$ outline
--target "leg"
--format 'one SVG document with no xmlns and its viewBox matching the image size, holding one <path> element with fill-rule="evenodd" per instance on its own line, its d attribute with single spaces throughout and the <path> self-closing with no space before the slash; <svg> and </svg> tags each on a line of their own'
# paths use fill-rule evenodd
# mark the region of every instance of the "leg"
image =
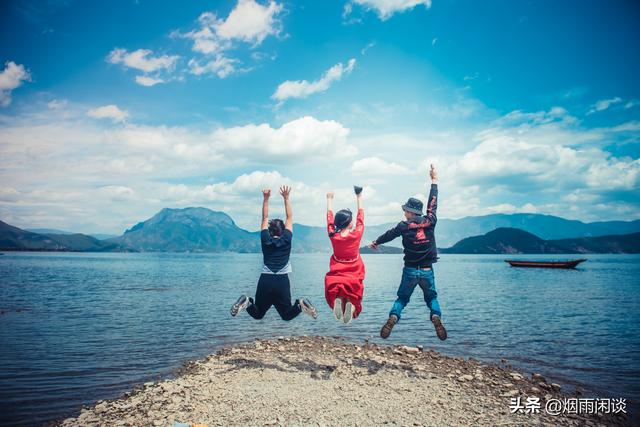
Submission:
<svg viewBox="0 0 640 427">
<path fill-rule="evenodd" d="M 416 274 L 416 269 L 404 267 L 401 283 L 397 292 L 397 298 L 389 314 L 389 316 L 395 315 L 399 321 L 401 317 L 401 313 L 410 300 L 412 294 L 418 282 Z"/>
<path fill-rule="evenodd" d="M 434 326 L 438 338 L 443 341 L 447 339 L 447 332 L 441 320 L 441 312 L 437 298 L 437 292 L 435 286 L 435 281 L 433 269 L 421 272 L 421 276 L 419 280 L 419 284 L 423 291 L 425 301 L 430 310 L 430 319 Z"/>
<path fill-rule="evenodd" d="M 433 268 L 431 270 L 421 271 L 420 280 L 419 278 L 418 283 L 422 290 L 424 295 L 424 300 L 430 311 L 430 318 L 436 315 L 441 317 L 441 312 L 439 304 L 437 298 L 437 293 L 435 285 L 435 278 Z"/>
<path fill-rule="evenodd" d="M 291 303 L 290 282 L 287 274 L 278 275 L 277 282 L 273 289 L 273 303 L 281 318 L 286 321 L 292 320 L 301 313 L 301 308 L 297 300 L 294 304 Z"/>
<path fill-rule="evenodd" d="M 270 293 L 270 278 L 265 274 L 261 274 L 257 287 L 255 300 L 248 306 L 246 310 L 249 315 L 255 319 L 262 319 L 271 306 L 272 304 Z"/>
</svg>

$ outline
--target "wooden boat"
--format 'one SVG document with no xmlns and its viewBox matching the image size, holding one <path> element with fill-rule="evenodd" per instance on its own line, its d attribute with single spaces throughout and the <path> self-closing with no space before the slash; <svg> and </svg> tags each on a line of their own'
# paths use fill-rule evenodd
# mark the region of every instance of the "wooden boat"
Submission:
<svg viewBox="0 0 640 427">
<path fill-rule="evenodd" d="M 504 261 L 515 267 L 546 268 L 557 268 L 570 269 L 574 268 L 579 264 L 588 260 L 584 259 L 576 259 L 578 260 L 556 261 L 538 261 L 516 260 L 506 260 Z"/>
</svg>

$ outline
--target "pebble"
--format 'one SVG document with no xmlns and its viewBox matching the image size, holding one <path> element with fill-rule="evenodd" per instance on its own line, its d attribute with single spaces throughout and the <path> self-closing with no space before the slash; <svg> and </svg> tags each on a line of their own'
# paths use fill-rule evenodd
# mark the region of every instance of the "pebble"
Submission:
<svg viewBox="0 0 640 427">
<path fill-rule="evenodd" d="M 471 381 L 475 378 L 472 375 L 466 374 L 458 377 L 458 381 L 464 382 L 465 381 Z"/>
<path fill-rule="evenodd" d="M 561 389 L 561 385 L 560 385 L 556 383 L 552 383 L 551 386 L 552 389 L 556 391 L 560 391 Z"/>
<path fill-rule="evenodd" d="M 540 374 L 536 373 L 533 373 L 535 374 L 532 374 L 532 380 L 538 382 L 546 382 L 546 381 L 545 377 Z"/>
</svg>

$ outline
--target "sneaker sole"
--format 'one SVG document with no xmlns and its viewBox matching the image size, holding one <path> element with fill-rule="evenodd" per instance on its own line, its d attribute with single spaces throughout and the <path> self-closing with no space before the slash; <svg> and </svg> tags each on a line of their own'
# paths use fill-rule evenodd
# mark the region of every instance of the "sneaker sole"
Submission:
<svg viewBox="0 0 640 427">
<path fill-rule="evenodd" d="M 435 317 L 431 320 L 434 325 L 438 338 L 443 341 L 447 339 L 447 332 L 439 317 Z"/>
<path fill-rule="evenodd" d="M 247 297 L 244 302 L 240 304 L 236 302 L 232 307 L 230 311 L 231 316 L 235 317 L 241 311 L 247 307 L 249 303 L 249 299 Z"/>
<path fill-rule="evenodd" d="M 393 328 L 397 322 L 397 318 L 393 317 L 390 317 L 382 328 L 380 332 L 380 334 L 381 338 L 386 339 L 389 337 Z"/>
<path fill-rule="evenodd" d="M 341 320 L 343 315 L 342 310 L 342 303 L 340 299 L 336 298 L 334 301 L 333 313 L 336 320 Z"/>
<path fill-rule="evenodd" d="M 345 310 L 344 314 L 343 321 L 346 324 L 350 324 L 353 319 L 353 313 L 355 308 L 352 303 L 348 302 L 347 302 L 345 306 Z"/>
<path fill-rule="evenodd" d="M 317 319 L 318 313 L 317 315 L 317 311 L 314 306 L 310 308 L 303 302 L 305 301 L 300 301 L 300 305 L 303 312 L 308 315 L 312 317 L 314 320 Z"/>
</svg>

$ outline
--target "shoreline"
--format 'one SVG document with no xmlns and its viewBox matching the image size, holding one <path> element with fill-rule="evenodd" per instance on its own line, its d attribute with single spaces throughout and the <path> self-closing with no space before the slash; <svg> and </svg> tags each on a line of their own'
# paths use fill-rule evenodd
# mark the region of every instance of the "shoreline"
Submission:
<svg viewBox="0 0 640 427">
<path fill-rule="evenodd" d="M 224 347 L 203 359 L 185 363 L 170 379 L 145 383 L 142 388 L 132 390 L 115 399 L 100 401 L 81 410 L 77 416 L 51 423 L 58 426 L 135 426 L 139 425 L 172 426 L 174 422 L 213 425 L 369 425 L 386 423 L 393 425 L 563 425 L 624 426 L 631 425 L 630 417 L 624 414 L 568 414 L 552 415 L 545 412 L 545 402 L 556 399 L 578 398 L 564 393 L 559 385 L 551 383 L 539 374 L 528 375 L 508 367 L 457 357 L 445 356 L 435 351 L 414 347 L 353 342 L 340 338 L 298 336 L 248 342 Z M 519 397 L 523 406 L 529 397 L 539 397 L 539 413 L 511 412 L 510 406 Z M 535 412 L 537 404 L 533 403 L 528 407 Z"/>
</svg>

